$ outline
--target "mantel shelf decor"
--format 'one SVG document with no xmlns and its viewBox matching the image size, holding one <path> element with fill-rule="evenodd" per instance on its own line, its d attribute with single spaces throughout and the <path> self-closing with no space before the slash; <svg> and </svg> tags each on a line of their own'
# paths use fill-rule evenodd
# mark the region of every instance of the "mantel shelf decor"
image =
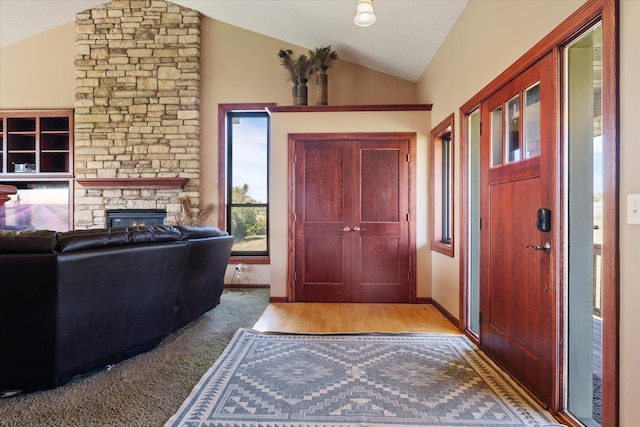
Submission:
<svg viewBox="0 0 640 427">
<path fill-rule="evenodd" d="M 75 182 L 87 188 L 108 189 L 134 187 L 132 188 L 146 189 L 155 188 L 153 189 L 164 188 L 183 188 L 189 180 L 188 178 L 175 177 L 177 178 L 78 178 Z"/>
<path fill-rule="evenodd" d="M 297 59 L 294 59 L 292 50 L 287 50 L 281 49 L 278 54 L 281 64 L 289 73 L 289 79 L 293 84 L 292 95 L 294 105 L 307 105 L 308 101 L 307 83 L 309 78 L 313 71 L 313 65 L 311 60 L 305 54 L 301 54 Z"/>
<path fill-rule="evenodd" d="M 314 65 L 316 73 L 317 95 L 317 105 L 328 105 L 328 78 L 327 71 L 331 66 L 332 62 L 338 58 L 337 52 L 331 48 L 331 45 L 323 47 L 316 48 L 312 51 L 308 51 Z"/>
<path fill-rule="evenodd" d="M 314 70 L 317 74 L 317 105 L 328 105 L 328 87 L 327 70 L 333 61 L 338 58 L 338 54 L 328 46 L 316 48 L 308 51 L 308 54 L 300 54 L 296 60 L 293 56 L 293 51 L 289 49 L 280 49 L 278 55 L 281 65 L 288 71 L 288 79 L 293 83 L 292 96 L 294 106 L 304 106 L 308 105 L 308 92 L 307 83 Z"/>
</svg>

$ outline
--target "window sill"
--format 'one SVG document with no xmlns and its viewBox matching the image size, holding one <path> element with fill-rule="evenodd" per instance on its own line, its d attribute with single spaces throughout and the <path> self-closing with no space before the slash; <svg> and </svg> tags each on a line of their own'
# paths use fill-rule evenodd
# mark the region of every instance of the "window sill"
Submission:
<svg viewBox="0 0 640 427">
<path fill-rule="evenodd" d="M 454 257 L 454 252 L 453 245 L 451 244 L 447 244 L 440 242 L 432 242 L 431 247 L 432 251 L 433 251 L 441 253 L 450 257 Z"/>
<path fill-rule="evenodd" d="M 270 264 L 270 256 L 238 256 L 234 255 L 230 257 L 229 264 L 257 264 L 255 265 L 264 264 L 262 265 Z"/>
</svg>

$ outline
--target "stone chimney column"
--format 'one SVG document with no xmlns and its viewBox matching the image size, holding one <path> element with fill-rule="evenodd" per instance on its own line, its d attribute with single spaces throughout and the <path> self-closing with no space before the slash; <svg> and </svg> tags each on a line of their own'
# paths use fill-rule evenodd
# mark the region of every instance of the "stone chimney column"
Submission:
<svg viewBox="0 0 640 427">
<path fill-rule="evenodd" d="M 167 209 L 169 221 L 180 212 L 179 196 L 189 196 L 195 208 L 199 206 L 200 184 L 199 134 L 200 68 L 200 16 L 198 12 L 161 0 L 116 0 L 78 14 L 76 18 L 75 178 L 109 179 L 152 178 L 189 178 L 184 188 L 137 188 L 130 186 L 119 188 L 84 187 L 75 183 L 74 218 L 75 228 L 103 227 L 105 223 L 104 209 Z"/>
</svg>

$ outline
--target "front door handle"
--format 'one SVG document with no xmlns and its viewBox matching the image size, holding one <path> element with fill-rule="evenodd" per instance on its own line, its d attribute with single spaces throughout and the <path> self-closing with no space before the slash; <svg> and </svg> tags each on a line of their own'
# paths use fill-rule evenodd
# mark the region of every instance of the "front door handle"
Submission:
<svg viewBox="0 0 640 427">
<path fill-rule="evenodd" d="M 550 250 L 551 248 L 551 246 L 549 242 L 545 242 L 541 245 L 527 245 L 526 248 L 534 250 L 542 250 L 546 252 Z"/>
</svg>

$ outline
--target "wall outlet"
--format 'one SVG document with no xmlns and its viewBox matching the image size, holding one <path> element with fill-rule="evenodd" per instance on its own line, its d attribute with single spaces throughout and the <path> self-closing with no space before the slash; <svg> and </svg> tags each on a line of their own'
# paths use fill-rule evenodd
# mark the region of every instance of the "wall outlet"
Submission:
<svg viewBox="0 0 640 427">
<path fill-rule="evenodd" d="M 628 224 L 636 224 L 640 225 L 640 194 L 630 194 L 627 196 L 628 200 L 627 221 Z"/>
<path fill-rule="evenodd" d="M 240 275 L 242 272 L 243 268 L 242 264 L 237 264 L 239 265 L 236 265 L 235 271 L 237 275 Z"/>
</svg>

